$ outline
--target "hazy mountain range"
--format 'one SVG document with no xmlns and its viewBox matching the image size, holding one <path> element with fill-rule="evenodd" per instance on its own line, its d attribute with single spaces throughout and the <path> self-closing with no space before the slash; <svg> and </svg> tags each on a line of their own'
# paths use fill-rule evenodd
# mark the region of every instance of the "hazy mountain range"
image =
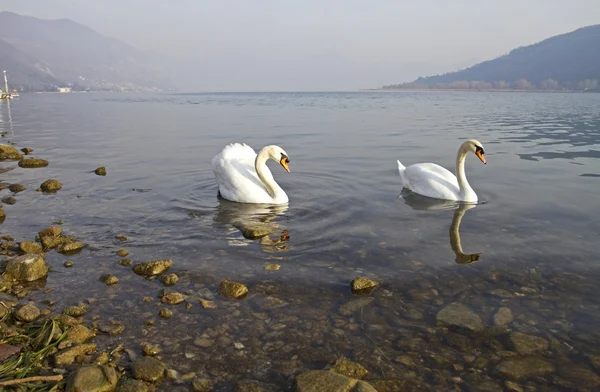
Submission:
<svg viewBox="0 0 600 392">
<path fill-rule="evenodd" d="M 504 89 L 529 90 L 565 90 L 600 91 L 600 24 L 578 29 L 572 32 L 552 37 L 532 45 L 518 48 L 501 57 L 480 63 L 466 69 L 435 76 L 421 77 L 412 82 L 382 87 L 386 89 Z"/>
<path fill-rule="evenodd" d="M 171 82 L 153 65 L 156 59 L 149 54 L 144 53 L 121 41 L 104 36 L 87 27 L 68 19 L 46 20 L 24 16 L 9 12 L 0 12 L 0 68 L 8 72 L 10 87 L 25 91 L 55 91 L 57 86 L 70 86 L 75 90 L 143 90 L 166 89 L 172 87 Z"/>
</svg>

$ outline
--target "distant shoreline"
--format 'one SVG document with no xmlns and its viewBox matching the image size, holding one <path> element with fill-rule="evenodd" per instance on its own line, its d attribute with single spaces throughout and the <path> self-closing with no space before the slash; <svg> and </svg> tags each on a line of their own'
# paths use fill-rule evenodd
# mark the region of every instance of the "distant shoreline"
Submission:
<svg viewBox="0 0 600 392">
<path fill-rule="evenodd" d="M 454 91 L 465 92 L 508 92 L 531 93 L 600 93 L 600 91 L 596 90 L 585 91 L 581 90 L 555 90 L 533 89 L 496 89 L 492 88 L 486 89 L 462 89 L 424 88 L 377 88 L 373 89 L 365 89 L 364 91 L 393 92 L 405 91 L 427 92 L 425 91 L 438 92 L 448 91 L 450 92 Z"/>
</svg>

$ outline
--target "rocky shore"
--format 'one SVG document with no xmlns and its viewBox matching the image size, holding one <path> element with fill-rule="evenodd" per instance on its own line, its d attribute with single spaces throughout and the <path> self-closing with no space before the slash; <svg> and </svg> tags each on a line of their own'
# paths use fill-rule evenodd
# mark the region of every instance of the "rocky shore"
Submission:
<svg viewBox="0 0 600 392">
<path fill-rule="evenodd" d="M 407 261 L 404 272 L 412 277 L 406 285 L 390 284 L 385 277 L 366 272 L 332 286 L 318 285 L 300 277 L 291 282 L 279 279 L 259 278 L 244 271 L 226 276 L 178 268 L 177 258 L 140 259 L 124 234 L 113 235 L 110 258 L 89 266 L 94 249 L 85 236 L 69 232 L 58 222 L 38 229 L 27 238 L 16 238 L 2 231 L 0 244 L 0 390 L 15 391 L 234 391 L 238 392 L 327 391 L 592 391 L 600 389 L 600 337 L 596 327 L 600 321 L 600 308 L 596 296 L 597 274 L 573 274 L 531 267 L 516 271 L 493 268 L 469 274 L 464 268 L 442 271 L 428 268 L 417 261 Z M 61 192 L 62 183 L 51 178 L 35 187 L 3 182 L 3 204 L 18 203 L 21 192 L 37 192 L 42 196 Z M 52 283 L 68 270 L 92 276 L 97 285 L 85 292 L 71 294 L 68 304 L 61 296 L 70 291 Z M 2 170 L 42 170 L 53 162 L 38 163 L 5 143 L 0 146 L 0 162 L 20 162 Z M 281 274 L 281 265 L 269 262 L 263 268 L 271 274 Z M 88 168 L 90 176 L 107 176 L 106 167 Z M 320 260 L 314 268 L 335 268 Z M 0 221 L 12 211 L 0 208 Z"/>
</svg>

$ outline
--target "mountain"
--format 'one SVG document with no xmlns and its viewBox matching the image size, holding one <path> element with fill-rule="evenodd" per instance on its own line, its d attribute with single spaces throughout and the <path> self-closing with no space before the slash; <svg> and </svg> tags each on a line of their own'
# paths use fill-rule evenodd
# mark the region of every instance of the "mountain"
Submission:
<svg viewBox="0 0 600 392">
<path fill-rule="evenodd" d="M 600 25 L 592 25 L 564 34 L 552 37 L 535 44 L 515 49 L 508 54 L 492 60 L 483 62 L 466 69 L 441 75 L 421 77 L 411 83 L 384 86 L 383 89 L 408 88 L 463 89 L 477 89 L 556 90 L 569 90 L 600 91 Z"/>
<path fill-rule="evenodd" d="M 8 71 L 10 87 L 34 91 L 55 90 L 57 86 L 72 86 L 74 90 L 142 90 L 163 89 L 171 87 L 170 81 L 154 66 L 152 57 L 121 41 L 104 36 L 89 28 L 68 19 L 44 20 L 4 11 L 0 13 L 0 68 Z"/>
</svg>

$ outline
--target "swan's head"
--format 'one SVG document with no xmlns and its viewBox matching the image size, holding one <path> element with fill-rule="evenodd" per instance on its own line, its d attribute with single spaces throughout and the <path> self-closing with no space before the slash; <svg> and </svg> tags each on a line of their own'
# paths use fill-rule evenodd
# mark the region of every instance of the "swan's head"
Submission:
<svg viewBox="0 0 600 392">
<path fill-rule="evenodd" d="M 487 163 L 486 160 L 484 156 L 485 152 L 483 147 L 482 145 L 478 140 L 474 139 L 470 139 L 465 142 L 465 143 L 467 150 L 474 153 L 485 165 Z"/>
<path fill-rule="evenodd" d="M 266 148 L 269 158 L 279 162 L 282 167 L 289 173 L 290 172 L 289 165 L 290 160 L 287 153 L 280 147 L 275 145 L 271 145 Z"/>
</svg>

